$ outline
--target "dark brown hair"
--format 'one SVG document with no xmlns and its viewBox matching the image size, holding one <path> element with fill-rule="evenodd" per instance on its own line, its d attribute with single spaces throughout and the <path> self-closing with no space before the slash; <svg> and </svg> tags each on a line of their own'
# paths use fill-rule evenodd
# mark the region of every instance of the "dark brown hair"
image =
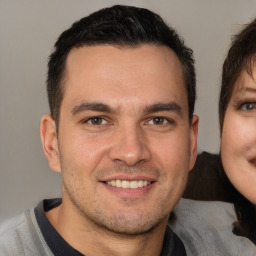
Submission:
<svg viewBox="0 0 256 256">
<path fill-rule="evenodd" d="M 222 80 L 219 102 L 219 114 L 220 130 L 222 131 L 226 110 L 235 87 L 235 84 L 242 72 L 245 71 L 252 76 L 252 71 L 255 66 L 256 54 L 256 19 L 249 24 L 245 25 L 241 32 L 234 37 L 226 58 L 223 65 Z M 235 188 L 228 179 L 222 166 L 220 171 L 230 192 L 231 200 L 234 204 L 237 217 L 237 221 L 234 225 L 234 229 L 233 231 L 236 235 L 245 236 L 255 243 L 256 243 L 256 207 Z"/>
<path fill-rule="evenodd" d="M 165 24 L 160 16 L 146 9 L 129 6 L 116 5 L 109 8 L 105 8 L 91 14 L 74 23 L 71 27 L 62 33 L 55 44 L 54 52 L 50 56 L 48 64 L 48 71 L 47 86 L 48 98 L 51 114 L 55 121 L 58 129 L 60 108 L 64 93 L 63 79 L 66 59 L 71 49 L 76 47 L 98 45 L 104 44 L 131 47 L 137 47 L 143 44 L 163 45 L 168 47 L 174 51 L 181 63 L 183 70 L 185 84 L 187 92 L 189 112 L 189 120 L 192 120 L 196 95 L 196 83 L 193 54 L 191 49 L 187 48 L 184 44 L 183 40 L 179 37 L 175 30 Z"/>
</svg>

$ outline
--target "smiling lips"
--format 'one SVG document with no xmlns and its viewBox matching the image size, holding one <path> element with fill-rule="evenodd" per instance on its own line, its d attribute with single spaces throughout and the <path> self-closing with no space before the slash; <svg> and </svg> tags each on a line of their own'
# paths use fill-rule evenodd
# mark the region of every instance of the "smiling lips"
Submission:
<svg viewBox="0 0 256 256">
<path fill-rule="evenodd" d="M 117 180 L 106 181 L 105 183 L 111 186 L 119 188 L 130 189 L 135 189 L 145 187 L 151 184 L 152 182 L 144 180 L 134 180 L 130 181 L 117 179 Z"/>
</svg>

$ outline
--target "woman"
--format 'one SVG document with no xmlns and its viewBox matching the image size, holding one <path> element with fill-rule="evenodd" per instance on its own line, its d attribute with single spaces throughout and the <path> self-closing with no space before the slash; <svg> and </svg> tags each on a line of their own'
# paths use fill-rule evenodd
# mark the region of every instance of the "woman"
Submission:
<svg viewBox="0 0 256 256">
<path fill-rule="evenodd" d="M 238 35 L 237 35 L 225 61 L 223 67 L 222 84 L 219 103 L 219 116 L 221 132 L 221 158 L 224 170 L 230 182 L 230 188 L 232 191 L 237 218 L 234 232 L 238 235 L 244 236 L 248 238 L 254 243 L 256 243 L 256 149 L 256 20 L 254 20 Z"/>
<path fill-rule="evenodd" d="M 219 115 L 221 134 L 221 159 L 223 167 L 221 170 L 223 178 L 226 180 L 226 188 L 229 193 L 231 203 L 223 202 L 207 202 L 188 200 L 182 200 L 177 207 L 175 211 L 177 219 L 172 225 L 174 231 L 178 234 L 185 244 L 188 255 L 235 255 L 239 256 L 256 255 L 256 152 L 256 18 L 242 30 L 239 34 L 235 36 L 223 66 L 222 81 L 219 103 Z M 202 191 L 202 193 L 207 193 L 207 191 Z"/>
</svg>

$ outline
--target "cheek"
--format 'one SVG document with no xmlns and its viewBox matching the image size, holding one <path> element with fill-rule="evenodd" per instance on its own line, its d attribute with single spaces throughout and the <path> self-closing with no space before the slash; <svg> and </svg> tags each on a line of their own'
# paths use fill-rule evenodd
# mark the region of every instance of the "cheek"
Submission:
<svg viewBox="0 0 256 256">
<path fill-rule="evenodd" d="M 245 140 L 243 139 L 244 135 L 244 128 L 238 120 L 230 118 L 226 118 L 225 122 L 223 126 L 221 141 L 221 155 L 223 166 L 227 174 L 235 167 L 237 163 L 236 162 L 242 154 L 242 149 L 244 148 Z"/>
<path fill-rule="evenodd" d="M 232 157 L 228 154 L 232 152 L 234 153 L 241 154 L 249 148 L 252 144 L 256 142 L 256 119 L 242 118 L 227 118 L 225 121 L 223 128 L 221 142 L 221 151 L 222 155 L 225 155 L 225 157 Z"/>
<path fill-rule="evenodd" d="M 224 169 L 229 179 L 239 192 L 252 202 L 255 203 L 256 199 L 256 186 L 255 188 L 256 177 L 255 166 L 250 163 L 250 161 L 256 154 L 256 119 L 251 117 L 240 117 L 233 120 L 229 119 L 225 120 L 225 125 L 224 123 L 221 144 L 221 156 Z"/>
<path fill-rule="evenodd" d="M 242 117 L 237 115 L 233 116 L 229 115 L 225 120 L 222 133 L 221 144 L 221 157 L 224 169 L 226 173 L 230 180 L 237 179 L 241 173 L 241 171 L 246 171 L 249 157 L 255 151 L 256 139 L 256 119 L 254 118 Z"/>
<path fill-rule="evenodd" d="M 187 138 L 185 133 L 179 135 L 175 134 L 173 135 L 165 136 L 160 140 L 154 141 L 154 145 L 149 146 L 153 152 L 153 155 L 158 157 L 161 161 L 164 164 L 169 165 L 175 168 L 175 165 L 179 165 L 179 164 L 187 162 L 189 158 L 189 139 Z M 181 158 L 184 161 L 180 161 Z"/>
<path fill-rule="evenodd" d="M 62 136 L 63 140 L 60 140 L 60 148 L 61 154 L 63 159 L 65 159 L 65 163 L 74 165 L 79 169 L 89 171 L 92 169 L 96 168 L 103 156 L 107 149 L 108 144 L 103 141 L 99 138 L 91 138 L 82 134 L 75 134 L 69 133 L 69 136 Z"/>
<path fill-rule="evenodd" d="M 223 127 L 221 141 L 221 153 L 225 155 L 231 150 L 234 150 L 237 146 L 236 144 L 240 145 L 239 138 L 240 135 L 239 130 L 239 126 L 233 123 L 226 121 Z"/>
<path fill-rule="evenodd" d="M 172 190 L 178 191 L 182 190 L 186 183 L 187 178 L 189 171 L 190 156 L 189 151 L 190 151 L 189 146 L 189 139 L 187 138 L 185 132 L 181 135 L 171 136 L 169 138 L 165 138 L 165 140 L 158 144 L 158 147 L 152 147 L 157 150 L 153 155 L 157 158 L 157 162 L 159 162 L 162 168 L 165 172 L 164 178 L 168 189 L 172 188 Z"/>
</svg>

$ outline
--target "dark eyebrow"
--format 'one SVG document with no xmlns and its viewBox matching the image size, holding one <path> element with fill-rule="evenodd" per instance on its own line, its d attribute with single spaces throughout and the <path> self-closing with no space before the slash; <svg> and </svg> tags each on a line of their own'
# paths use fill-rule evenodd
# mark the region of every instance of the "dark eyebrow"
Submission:
<svg viewBox="0 0 256 256">
<path fill-rule="evenodd" d="M 114 113 L 116 112 L 107 105 L 102 103 L 97 103 L 91 102 L 93 103 L 83 103 L 74 107 L 71 112 L 72 112 L 73 115 L 75 115 L 81 112 L 86 111 L 94 111 L 110 113 Z"/>
<path fill-rule="evenodd" d="M 74 107 L 71 112 L 72 112 L 72 115 L 75 115 L 81 112 L 86 111 L 94 111 L 110 113 L 114 113 L 118 112 L 114 110 L 107 105 L 102 103 L 96 103 L 92 102 L 90 103 L 83 103 Z M 177 103 L 173 102 L 168 102 L 170 103 L 158 103 L 148 106 L 145 107 L 143 111 L 146 114 L 150 114 L 152 113 L 164 111 L 175 112 L 181 115 L 181 108 Z"/>
<path fill-rule="evenodd" d="M 175 112 L 180 115 L 181 115 L 182 109 L 177 103 L 173 102 L 168 102 L 170 103 L 159 103 L 148 106 L 144 109 L 144 113 L 149 114 L 156 112 L 167 111 L 171 112 Z"/>
</svg>

